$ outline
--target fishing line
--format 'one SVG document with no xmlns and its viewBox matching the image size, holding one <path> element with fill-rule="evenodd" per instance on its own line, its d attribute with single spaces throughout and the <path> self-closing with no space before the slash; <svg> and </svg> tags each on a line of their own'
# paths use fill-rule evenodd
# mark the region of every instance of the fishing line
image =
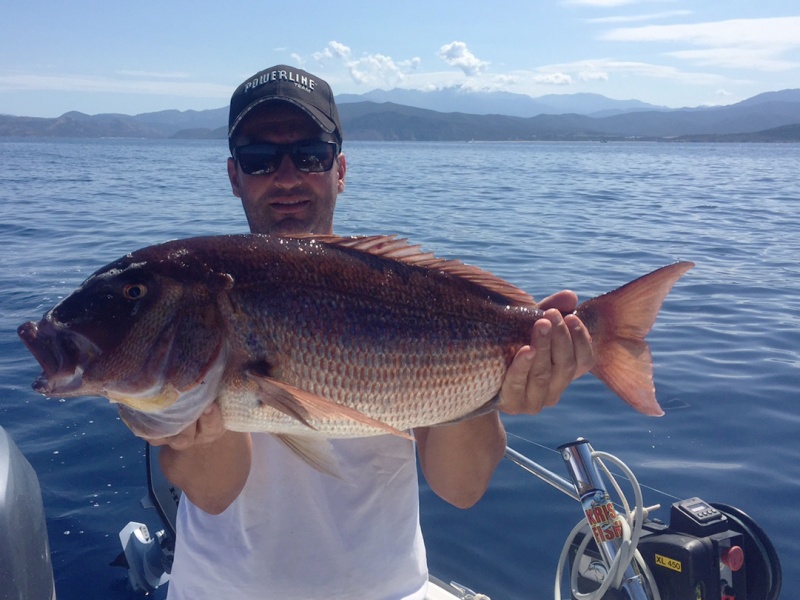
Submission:
<svg viewBox="0 0 800 600">
<path fill-rule="evenodd" d="M 554 449 L 515 433 L 507 431 L 507 436 L 512 437 L 538 447 L 539 448 L 560 456 L 559 452 Z M 676 501 L 680 500 L 681 498 L 652 486 L 639 483 L 640 487 L 644 488 L 652 492 L 663 495 Z M 614 473 L 615 476 L 630 481 L 623 473 Z"/>
<path fill-rule="evenodd" d="M 507 436 L 513 437 L 526 442 L 533 445 L 545 450 L 549 451 L 555 454 L 559 454 L 557 450 L 554 449 L 537 442 L 524 437 L 515 433 L 507 431 Z"/>
</svg>

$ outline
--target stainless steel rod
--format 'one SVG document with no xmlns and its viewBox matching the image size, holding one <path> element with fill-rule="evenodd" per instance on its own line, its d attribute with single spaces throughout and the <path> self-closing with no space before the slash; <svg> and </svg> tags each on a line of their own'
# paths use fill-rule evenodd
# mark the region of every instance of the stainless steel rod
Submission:
<svg viewBox="0 0 800 600">
<path fill-rule="evenodd" d="M 580 500 L 573 483 L 549 470 L 509 447 L 506 447 L 505 453 L 505 457 L 530 473 L 538 477 L 570 497 L 576 501 Z"/>
</svg>

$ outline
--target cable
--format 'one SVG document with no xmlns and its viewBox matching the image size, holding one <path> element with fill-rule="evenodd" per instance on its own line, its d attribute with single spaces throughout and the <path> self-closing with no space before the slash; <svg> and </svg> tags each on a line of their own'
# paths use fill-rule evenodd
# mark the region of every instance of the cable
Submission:
<svg viewBox="0 0 800 600">
<path fill-rule="evenodd" d="M 635 560 L 647 585 L 648 591 L 653 600 L 661 600 L 652 573 L 645 563 L 637 548 L 645 518 L 641 488 L 633 472 L 620 460 L 605 452 L 592 451 L 591 456 L 611 482 L 624 508 L 625 518 L 618 516 L 622 529 L 622 541 L 616 555 L 610 565 L 606 565 L 607 571 L 599 588 L 589 593 L 582 593 L 577 590 L 577 582 L 580 560 L 593 538 L 589 529 L 588 519 L 584 518 L 575 526 L 568 536 L 561 553 L 556 572 L 554 591 L 554 600 L 561 600 L 561 581 L 563 577 L 563 571 L 569 551 L 576 537 L 583 531 L 584 537 L 576 551 L 571 570 L 570 584 L 572 595 L 578 600 L 600 600 L 609 588 L 619 589 L 629 565 Z M 605 465 L 602 459 L 607 460 L 622 470 L 632 487 L 635 498 L 634 510 L 632 515 L 627 499 L 614 477 Z"/>
</svg>

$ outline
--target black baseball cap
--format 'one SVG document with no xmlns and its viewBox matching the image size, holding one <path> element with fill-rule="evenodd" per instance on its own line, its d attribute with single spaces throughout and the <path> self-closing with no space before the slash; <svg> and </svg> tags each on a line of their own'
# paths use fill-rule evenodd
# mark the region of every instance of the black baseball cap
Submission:
<svg viewBox="0 0 800 600">
<path fill-rule="evenodd" d="M 232 141 L 237 128 L 243 120 L 254 108 L 267 102 L 281 101 L 290 103 L 300 108 L 311 117 L 324 132 L 335 135 L 337 142 L 342 145 L 342 129 L 332 90 L 327 82 L 303 70 L 285 65 L 278 65 L 261 71 L 244 81 L 234 92 L 231 98 L 228 130 L 229 146 L 232 150 Z"/>
</svg>

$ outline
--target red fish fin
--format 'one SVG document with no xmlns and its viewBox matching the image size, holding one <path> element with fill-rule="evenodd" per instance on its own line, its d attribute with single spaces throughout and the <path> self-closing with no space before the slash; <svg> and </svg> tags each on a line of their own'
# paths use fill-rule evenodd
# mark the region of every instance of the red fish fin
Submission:
<svg viewBox="0 0 800 600">
<path fill-rule="evenodd" d="M 663 416 L 664 413 L 657 402 L 653 380 L 652 356 L 647 342 L 617 338 L 605 341 L 601 348 L 595 348 L 595 363 L 592 373 L 627 403 L 641 413 L 651 416 Z"/>
<path fill-rule="evenodd" d="M 309 421 L 313 419 L 323 419 L 334 420 L 338 419 L 349 420 L 374 428 L 379 431 L 412 440 L 412 436 L 349 407 L 318 396 L 300 388 L 266 377 L 252 373 L 248 373 L 249 378 L 257 383 L 261 392 L 260 401 L 298 420 L 310 428 L 315 429 Z"/>
<path fill-rule="evenodd" d="M 345 237 L 330 235 L 299 234 L 285 237 L 313 240 L 326 245 L 354 250 L 427 269 L 439 271 L 458 277 L 485 288 L 489 291 L 504 296 L 511 305 L 531 307 L 536 305 L 534 299 L 526 292 L 506 281 L 477 267 L 467 265 L 457 260 L 450 260 L 436 257 L 433 253 L 421 251 L 420 246 L 411 244 L 404 238 L 399 238 L 395 235 L 380 235 Z"/>
<path fill-rule="evenodd" d="M 660 416 L 664 414 L 655 397 L 652 358 L 648 344 L 644 340 L 654 323 L 663 301 L 676 281 L 695 264 L 690 262 L 680 262 L 662 268 L 635 280 L 611 292 L 587 301 L 579 306 L 576 313 L 586 325 L 591 335 L 595 364 L 591 372 L 634 408 L 645 415 Z"/>
<path fill-rule="evenodd" d="M 341 480 L 339 473 L 340 470 L 338 462 L 332 453 L 330 443 L 323 438 L 317 437 L 282 435 L 274 436 L 279 439 L 291 451 L 302 460 L 316 470 Z"/>
</svg>

